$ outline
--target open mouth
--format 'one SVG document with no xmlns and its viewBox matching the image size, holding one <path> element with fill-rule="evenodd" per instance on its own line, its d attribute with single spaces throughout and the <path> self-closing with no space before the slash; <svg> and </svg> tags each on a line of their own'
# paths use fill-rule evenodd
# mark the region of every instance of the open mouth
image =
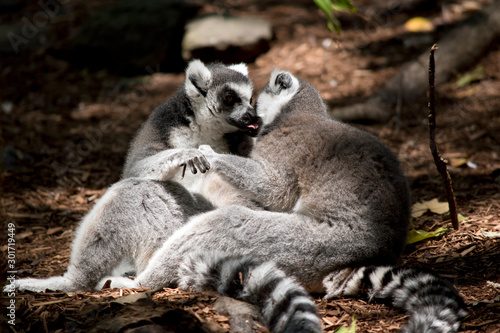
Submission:
<svg viewBox="0 0 500 333">
<path fill-rule="evenodd" d="M 248 133 L 249 135 L 253 137 L 257 136 L 262 125 L 262 120 L 259 116 L 259 118 L 257 118 L 256 122 L 245 125 L 245 129 Z"/>
<path fill-rule="evenodd" d="M 250 123 L 242 122 L 236 122 L 229 120 L 228 121 L 230 124 L 236 127 L 241 131 L 245 131 L 248 135 L 253 137 L 257 136 L 262 125 L 262 121 L 260 117 L 256 118 L 258 119 L 253 119 L 254 122 Z"/>
</svg>

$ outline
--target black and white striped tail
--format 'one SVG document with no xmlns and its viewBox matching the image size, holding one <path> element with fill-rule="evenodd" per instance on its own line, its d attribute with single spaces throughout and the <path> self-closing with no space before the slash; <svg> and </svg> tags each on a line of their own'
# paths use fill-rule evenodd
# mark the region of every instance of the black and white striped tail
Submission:
<svg viewBox="0 0 500 333">
<path fill-rule="evenodd" d="M 231 257 L 215 254 L 208 254 L 189 259 L 179 268 L 180 287 L 184 289 L 190 289 L 198 291 L 212 291 L 241 300 L 249 302 L 259 307 L 269 329 L 274 333 L 289 332 L 321 332 L 321 326 L 315 303 L 310 298 L 307 292 L 291 278 L 286 276 L 284 272 L 277 268 L 274 263 L 268 262 L 260 264 L 248 257 Z"/>
<path fill-rule="evenodd" d="M 457 332 L 461 322 L 467 314 L 463 300 L 453 286 L 430 272 L 404 267 L 380 267 L 371 266 L 355 269 L 339 288 L 336 293 L 346 295 L 358 295 L 360 291 L 366 290 L 370 300 L 390 301 L 394 306 L 405 310 L 410 315 L 407 325 L 403 327 L 402 332 L 409 333 L 425 332 L 434 333 L 448 333 Z"/>
</svg>

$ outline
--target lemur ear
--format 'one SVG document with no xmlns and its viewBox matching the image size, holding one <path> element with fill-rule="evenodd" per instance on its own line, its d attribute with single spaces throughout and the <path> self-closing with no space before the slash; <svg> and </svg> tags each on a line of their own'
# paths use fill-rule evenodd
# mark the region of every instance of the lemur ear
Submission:
<svg viewBox="0 0 500 333">
<path fill-rule="evenodd" d="M 292 85 L 292 78 L 290 74 L 286 72 L 282 72 L 277 75 L 274 83 L 282 89 L 287 89 L 291 87 Z"/>
<path fill-rule="evenodd" d="M 192 60 L 189 64 L 186 70 L 186 92 L 188 96 L 193 97 L 197 96 L 200 94 L 205 98 L 209 88 L 212 80 L 212 75 L 209 69 L 199 60 Z"/>
<path fill-rule="evenodd" d="M 270 82 L 278 94 L 283 90 L 289 89 L 293 84 L 293 77 L 289 72 L 276 69 L 276 70 L 273 71 L 271 75 Z"/>
<path fill-rule="evenodd" d="M 239 72 L 245 76 L 248 76 L 248 69 L 246 64 L 244 63 L 240 63 L 238 64 L 234 64 L 227 67 L 229 68 L 238 72 Z"/>
</svg>

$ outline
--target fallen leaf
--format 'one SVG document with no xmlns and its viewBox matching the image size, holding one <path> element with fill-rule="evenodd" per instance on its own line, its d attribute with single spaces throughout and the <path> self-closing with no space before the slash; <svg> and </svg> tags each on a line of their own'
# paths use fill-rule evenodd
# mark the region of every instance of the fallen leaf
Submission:
<svg viewBox="0 0 500 333">
<path fill-rule="evenodd" d="M 152 290 L 150 290 L 133 294 L 130 294 L 126 296 L 121 297 L 112 302 L 113 303 L 124 304 L 129 303 L 133 303 L 140 299 L 147 298 L 151 297 L 151 295 L 159 291 L 161 291 L 164 289 L 161 287 L 159 287 Z"/>
<path fill-rule="evenodd" d="M 48 235 L 52 235 L 59 232 L 63 230 L 63 227 L 56 227 L 52 228 L 49 228 L 46 233 Z"/>
<path fill-rule="evenodd" d="M 343 326 L 337 328 L 334 332 L 335 333 L 355 333 L 356 331 L 356 320 L 355 315 L 353 315 L 352 320 L 351 326 L 348 328 L 347 328 Z"/>
<path fill-rule="evenodd" d="M 455 86 L 458 88 L 464 87 L 470 84 L 484 79 L 486 76 L 485 70 L 483 66 L 480 65 L 471 71 L 465 73 L 456 81 Z"/>
<path fill-rule="evenodd" d="M 125 304 L 129 303 L 133 303 L 140 299 L 147 298 L 149 297 L 148 292 L 142 292 L 140 293 L 130 294 L 126 296 L 121 297 L 112 302 L 112 303 L 116 303 L 124 305 Z"/>
<path fill-rule="evenodd" d="M 458 222 L 460 223 L 467 220 L 469 218 L 464 217 L 463 215 L 458 213 L 457 216 Z M 445 214 L 442 217 L 443 221 L 445 221 L 451 219 L 451 214 L 449 214 L 449 212 Z"/>
<path fill-rule="evenodd" d="M 412 208 L 412 217 L 415 218 L 421 217 L 422 215 L 428 211 L 429 211 L 436 214 L 441 215 L 449 211 L 449 206 L 447 202 L 439 202 L 436 198 L 429 201 L 419 202 L 415 203 Z"/>
<path fill-rule="evenodd" d="M 24 239 L 33 235 L 33 232 L 31 231 L 25 231 L 27 232 L 20 233 L 14 236 L 14 237 L 16 240 L 20 240 Z"/>
<path fill-rule="evenodd" d="M 467 166 L 468 159 L 465 157 L 458 157 L 456 158 L 452 158 L 448 159 L 449 165 L 453 167 L 460 167 Z"/>
<path fill-rule="evenodd" d="M 491 281 L 487 281 L 487 285 L 492 287 L 495 288 L 500 289 L 500 283 L 496 283 Z"/>
<path fill-rule="evenodd" d="M 429 232 L 423 230 L 419 230 L 411 229 L 408 234 L 406 243 L 407 245 L 422 241 L 423 240 L 430 238 L 437 237 L 450 230 L 451 229 L 444 228 L 440 228 L 436 230 Z"/>
<path fill-rule="evenodd" d="M 481 229 L 481 233 L 484 235 L 482 236 L 495 238 L 497 237 L 500 237 L 500 232 L 490 232 L 482 230 Z"/>
<path fill-rule="evenodd" d="M 434 24 L 429 20 L 423 17 L 416 17 L 409 19 L 404 25 L 407 31 L 414 32 L 430 32 L 434 30 Z"/>
<path fill-rule="evenodd" d="M 467 163 L 467 165 L 469 168 L 476 169 L 478 168 L 478 165 L 472 161 L 470 160 L 468 160 Z"/>
</svg>

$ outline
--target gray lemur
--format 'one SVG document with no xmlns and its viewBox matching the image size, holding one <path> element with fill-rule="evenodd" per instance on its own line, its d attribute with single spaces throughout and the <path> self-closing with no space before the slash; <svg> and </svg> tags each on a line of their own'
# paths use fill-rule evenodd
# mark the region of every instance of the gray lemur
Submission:
<svg viewBox="0 0 500 333">
<path fill-rule="evenodd" d="M 153 253 L 178 229 L 192 216 L 212 209 L 220 205 L 235 203 L 258 209 L 255 203 L 244 196 L 238 190 L 226 183 L 215 173 L 195 177 L 188 172 L 181 181 L 182 166 L 190 168 L 192 172 L 208 170 L 209 165 L 197 147 L 206 143 L 219 153 L 247 153 L 253 139 L 245 134 L 255 136 L 261 122 L 251 104 L 253 88 L 245 64 L 227 66 L 220 64 L 205 65 L 199 61 L 191 61 L 186 71 L 186 80 L 173 97 L 157 108 L 139 130 L 129 150 L 124 170 L 124 179 L 112 186 L 80 223 L 73 242 L 70 263 L 64 275 L 43 279 L 17 279 L 15 285 L 18 289 L 42 292 L 47 289 L 68 291 L 93 289 L 100 280 L 107 275 L 123 260 L 131 261 L 138 273 L 145 269 Z M 111 281 L 121 281 L 118 276 Z M 121 278 L 124 282 L 133 280 Z"/>
<path fill-rule="evenodd" d="M 264 123 L 249 158 L 219 154 L 206 147 L 201 148 L 210 164 L 210 173 L 216 173 L 254 200 L 264 203 L 270 211 L 259 211 L 236 205 L 222 207 L 210 212 L 196 216 L 174 233 L 152 258 L 148 266 L 134 281 L 135 286 L 155 287 L 173 285 L 200 290 L 210 290 L 252 302 L 260 307 L 269 327 L 274 332 L 317 332 L 321 330 L 314 305 L 300 285 L 310 292 L 326 292 L 326 298 L 342 295 L 355 295 L 365 289 L 371 299 L 387 300 L 411 314 L 403 332 L 456 332 L 466 312 L 461 299 L 454 288 L 431 273 L 395 266 L 405 244 L 410 214 L 410 201 L 407 181 L 396 157 L 384 144 L 372 135 L 330 118 L 318 91 L 312 86 L 287 72 L 275 71 L 258 99 L 256 108 Z"/>
</svg>

